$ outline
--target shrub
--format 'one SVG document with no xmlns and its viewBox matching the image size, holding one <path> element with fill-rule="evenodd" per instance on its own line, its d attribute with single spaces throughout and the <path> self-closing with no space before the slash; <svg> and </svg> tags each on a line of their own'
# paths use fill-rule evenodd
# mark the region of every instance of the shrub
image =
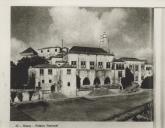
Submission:
<svg viewBox="0 0 165 128">
<path fill-rule="evenodd" d="M 18 98 L 22 103 L 23 99 L 23 96 L 21 92 L 19 92 L 18 94 Z"/>
<path fill-rule="evenodd" d="M 17 94 L 16 92 L 11 92 L 11 99 L 13 103 L 14 101 L 14 100 Z"/>
<path fill-rule="evenodd" d="M 148 89 L 153 89 L 153 76 L 149 77 L 146 77 L 143 81 L 141 85 L 141 88 Z"/>
</svg>

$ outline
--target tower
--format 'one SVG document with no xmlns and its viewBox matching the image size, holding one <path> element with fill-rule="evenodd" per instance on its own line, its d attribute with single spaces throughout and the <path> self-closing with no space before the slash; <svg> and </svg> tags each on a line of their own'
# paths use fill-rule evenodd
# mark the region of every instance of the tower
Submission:
<svg viewBox="0 0 165 128">
<path fill-rule="evenodd" d="M 109 40 L 106 33 L 107 32 L 102 32 L 104 33 L 100 36 L 100 47 L 107 51 L 109 54 L 110 52 Z"/>
</svg>

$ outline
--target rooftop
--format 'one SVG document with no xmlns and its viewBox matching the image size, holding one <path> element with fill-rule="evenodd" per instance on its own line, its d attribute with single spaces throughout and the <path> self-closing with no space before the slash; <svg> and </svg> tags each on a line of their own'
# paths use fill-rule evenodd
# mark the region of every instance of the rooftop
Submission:
<svg viewBox="0 0 165 128">
<path fill-rule="evenodd" d="M 32 67 L 35 68 L 75 68 L 67 63 L 65 63 L 60 66 L 58 66 L 54 64 L 55 65 L 49 64 L 40 64 Z"/>
<path fill-rule="evenodd" d="M 99 54 L 103 54 L 106 55 L 104 54 L 111 55 L 113 54 L 110 54 L 103 49 L 102 48 L 90 47 L 85 47 L 77 46 L 73 46 L 69 51 L 69 53 L 85 54 L 94 54 L 94 55 Z"/>
<path fill-rule="evenodd" d="M 38 49 L 39 50 L 45 49 L 56 48 L 62 48 L 59 46 L 56 46 L 52 47 L 46 47 Z"/>
<path fill-rule="evenodd" d="M 35 55 L 39 54 L 32 48 L 30 47 L 26 49 L 19 54 L 22 54 L 27 53 L 31 53 Z"/>
<path fill-rule="evenodd" d="M 119 59 L 114 59 L 113 62 L 124 62 L 121 58 Z"/>
<path fill-rule="evenodd" d="M 120 59 L 120 60 L 127 61 L 144 61 L 146 60 L 142 60 L 137 58 L 123 57 L 121 58 Z"/>
</svg>

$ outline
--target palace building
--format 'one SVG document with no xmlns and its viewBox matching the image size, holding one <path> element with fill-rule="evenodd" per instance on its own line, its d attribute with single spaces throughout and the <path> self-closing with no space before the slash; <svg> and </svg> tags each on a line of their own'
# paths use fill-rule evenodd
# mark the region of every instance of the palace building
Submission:
<svg viewBox="0 0 165 128">
<path fill-rule="evenodd" d="M 43 64 L 34 66 L 29 68 L 29 76 L 35 76 L 35 84 L 36 88 L 40 87 L 43 90 L 52 90 L 53 85 L 57 85 L 54 90 L 57 92 L 61 92 L 67 96 L 76 96 L 76 89 L 87 87 L 91 87 L 96 85 L 100 86 L 109 85 L 114 85 L 116 84 L 121 85 L 121 78 L 125 76 L 125 69 L 128 67 L 134 76 L 134 81 L 140 85 L 141 85 L 142 81 L 145 77 L 153 75 L 152 66 L 151 64 L 146 64 L 146 61 L 135 58 L 124 57 L 116 59 L 114 54 L 110 53 L 109 48 L 105 48 L 106 45 L 109 46 L 109 42 L 104 33 L 101 37 L 100 43 L 104 44 L 104 48 L 98 47 L 90 47 L 74 46 L 70 48 L 62 47 L 48 47 L 36 50 L 38 55 L 46 58 L 49 62 L 49 64 Z M 35 54 L 34 50 L 29 50 L 34 52 Z"/>
</svg>

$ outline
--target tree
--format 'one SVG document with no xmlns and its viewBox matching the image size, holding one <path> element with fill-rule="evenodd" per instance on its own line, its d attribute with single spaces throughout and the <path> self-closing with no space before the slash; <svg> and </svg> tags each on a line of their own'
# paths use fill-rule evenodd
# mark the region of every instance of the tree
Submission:
<svg viewBox="0 0 165 128">
<path fill-rule="evenodd" d="M 151 77 L 147 77 L 142 81 L 141 88 L 148 89 L 153 89 L 153 76 L 149 76 Z"/>
<path fill-rule="evenodd" d="M 11 68 L 10 73 L 10 88 L 12 89 L 16 89 L 18 84 L 18 78 L 17 67 L 15 63 L 11 61 L 10 64 L 10 70 Z"/>
<path fill-rule="evenodd" d="M 48 61 L 43 57 L 36 56 L 29 58 L 25 57 L 21 59 L 18 62 L 16 66 L 12 61 L 11 64 L 11 88 L 23 89 L 24 88 L 24 84 L 27 84 L 29 85 L 28 86 L 32 85 L 30 84 L 28 84 L 28 82 L 28 70 L 30 66 L 35 66 L 35 65 L 48 63 Z M 33 81 L 34 77 L 32 77 L 31 80 L 32 80 L 31 82 Z M 29 88 L 30 88 L 30 87 L 27 87 Z"/>
<path fill-rule="evenodd" d="M 14 101 L 14 100 L 17 94 L 17 92 L 11 92 L 11 99 L 13 103 Z"/>
<path fill-rule="evenodd" d="M 127 88 L 127 87 L 132 85 L 132 83 L 134 80 L 134 76 L 132 72 L 131 72 L 129 68 L 126 68 L 125 71 L 125 78 L 124 76 L 121 80 L 121 83 L 123 87 L 123 89 Z"/>
<path fill-rule="evenodd" d="M 20 101 L 21 103 L 23 100 L 23 96 L 22 92 L 19 92 L 18 94 L 18 98 Z"/>
</svg>

